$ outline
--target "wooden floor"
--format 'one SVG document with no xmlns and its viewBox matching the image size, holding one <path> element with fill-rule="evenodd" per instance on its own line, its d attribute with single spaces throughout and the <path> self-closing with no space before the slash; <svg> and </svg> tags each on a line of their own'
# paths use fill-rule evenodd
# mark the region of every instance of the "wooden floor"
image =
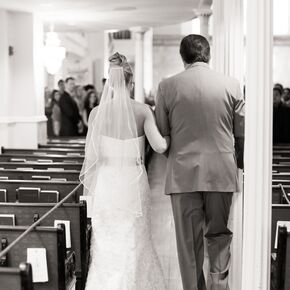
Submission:
<svg viewBox="0 0 290 290">
<path fill-rule="evenodd" d="M 155 247 L 161 262 L 164 275 L 168 286 L 167 290 L 182 290 L 182 286 L 179 269 L 176 246 L 174 224 L 170 202 L 170 198 L 164 194 L 165 175 L 166 163 L 166 158 L 156 153 L 152 158 L 148 171 L 148 174 L 152 197 L 152 223 L 153 231 L 152 233 Z"/>
</svg>

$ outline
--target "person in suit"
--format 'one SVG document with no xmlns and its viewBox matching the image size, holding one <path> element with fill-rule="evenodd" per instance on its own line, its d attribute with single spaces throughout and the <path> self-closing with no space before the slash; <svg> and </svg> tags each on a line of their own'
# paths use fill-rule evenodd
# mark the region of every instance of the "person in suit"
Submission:
<svg viewBox="0 0 290 290">
<path fill-rule="evenodd" d="M 70 77 L 65 80 L 65 90 L 63 94 L 61 96 L 59 101 L 59 105 L 61 113 L 61 123 L 60 136 L 77 136 L 78 134 L 78 126 L 81 120 L 81 118 L 77 104 L 73 98 L 73 94 L 75 89 L 75 82 L 74 78 Z"/>
<path fill-rule="evenodd" d="M 228 282 L 228 276 L 230 261 L 230 246 L 232 238 L 232 233 L 227 227 L 233 192 L 239 192 L 238 167 L 243 167 L 244 121 L 244 101 L 238 81 L 218 73 L 209 68 L 210 47 L 208 42 L 202 35 L 187 35 L 181 42 L 180 52 L 185 68 L 183 72 L 162 81 L 159 85 L 156 101 L 156 118 L 158 126 L 163 136 L 171 135 L 171 143 L 168 154 L 167 175 L 166 180 L 165 193 L 170 195 L 175 223 L 177 246 L 182 281 L 184 290 L 202 290 L 206 289 L 203 271 L 204 251 L 203 229 L 205 223 L 205 237 L 207 241 L 210 266 L 211 290 L 220 290 L 229 289 Z"/>
<path fill-rule="evenodd" d="M 281 101 L 282 103 L 280 109 L 281 118 L 281 122 L 282 124 L 280 129 L 281 131 L 281 143 L 290 143 L 290 88 L 284 88 L 282 94 Z"/>
<path fill-rule="evenodd" d="M 273 144 L 277 144 L 282 142 L 283 140 L 282 136 L 283 130 L 283 120 L 282 93 L 282 89 L 278 86 L 275 85 L 273 89 Z"/>
</svg>

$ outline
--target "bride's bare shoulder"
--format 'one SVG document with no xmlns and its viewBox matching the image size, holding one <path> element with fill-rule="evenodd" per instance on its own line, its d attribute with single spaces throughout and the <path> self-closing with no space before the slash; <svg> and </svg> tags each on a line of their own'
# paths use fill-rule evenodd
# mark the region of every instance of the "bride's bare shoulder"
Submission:
<svg viewBox="0 0 290 290">
<path fill-rule="evenodd" d="M 132 100 L 133 108 L 134 111 L 137 116 L 145 118 L 148 113 L 152 109 L 150 109 L 149 105 L 145 104 Z"/>
</svg>

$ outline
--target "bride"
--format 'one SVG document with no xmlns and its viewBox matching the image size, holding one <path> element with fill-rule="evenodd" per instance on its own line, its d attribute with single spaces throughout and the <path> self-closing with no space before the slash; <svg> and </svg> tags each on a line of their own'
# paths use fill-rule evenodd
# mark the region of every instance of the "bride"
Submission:
<svg viewBox="0 0 290 290">
<path fill-rule="evenodd" d="M 153 149 L 159 153 L 165 152 L 169 145 L 169 136 L 163 137 L 159 133 L 152 110 L 146 105 L 137 102 L 129 97 L 133 87 L 133 74 L 125 56 L 115 53 L 110 59 L 109 77 L 104 88 L 100 105 L 90 113 L 84 165 L 81 172 L 80 179 L 84 186 L 84 194 L 92 196 L 92 221 L 91 260 L 85 290 L 165 290 L 165 285 L 161 267 L 152 243 L 150 219 L 150 192 L 147 175 L 144 165 L 144 154 L 145 134 Z"/>
</svg>

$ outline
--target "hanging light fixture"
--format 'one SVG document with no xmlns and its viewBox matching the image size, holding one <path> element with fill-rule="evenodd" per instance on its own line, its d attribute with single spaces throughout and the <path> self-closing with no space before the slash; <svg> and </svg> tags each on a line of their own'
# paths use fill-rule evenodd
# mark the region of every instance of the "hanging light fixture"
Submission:
<svg viewBox="0 0 290 290">
<path fill-rule="evenodd" d="M 65 57 L 65 55 L 66 51 L 64 47 L 60 46 L 60 40 L 57 33 L 54 32 L 52 28 L 51 27 L 51 31 L 46 33 L 46 38 L 44 50 L 44 64 L 48 73 L 53 75 L 58 72 L 60 68 Z"/>
</svg>

